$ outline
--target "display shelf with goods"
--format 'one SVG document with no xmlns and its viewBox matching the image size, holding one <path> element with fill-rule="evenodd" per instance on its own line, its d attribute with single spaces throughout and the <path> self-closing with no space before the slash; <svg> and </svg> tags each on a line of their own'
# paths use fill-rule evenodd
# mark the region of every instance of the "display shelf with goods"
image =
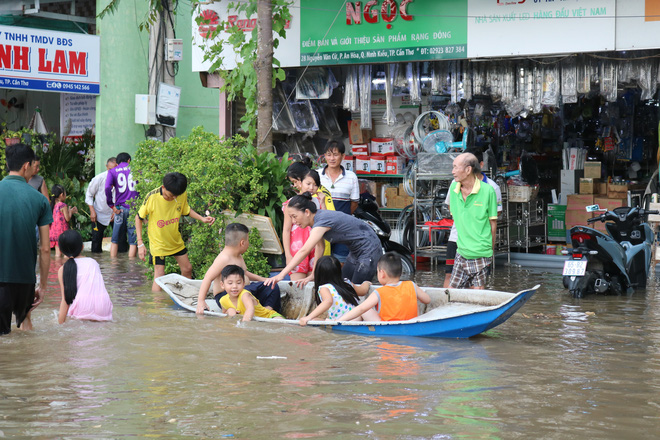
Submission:
<svg viewBox="0 0 660 440">
<path fill-rule="evenodd" d="M 543 199 L 535 199 L 525 202 L 509 202 L 510 247 L 528 253 L 532 250 L 538 250 L 543 251 L 543 247 L 547 242 L 547 219 Z"/>
</svg>

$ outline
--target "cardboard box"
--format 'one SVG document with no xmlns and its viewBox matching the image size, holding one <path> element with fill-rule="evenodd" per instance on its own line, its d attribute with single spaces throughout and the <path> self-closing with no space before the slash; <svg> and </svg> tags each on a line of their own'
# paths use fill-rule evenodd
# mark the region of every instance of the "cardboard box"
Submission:
<svg viewBox="0 0 660 440">
<path fill-rule="evenodd" d="M 395 149 L 394 142 L 394 138 L 372 138 L 370 145 L 370 153 L 373 154 L 392 155 L 396 155 L 397 153 Z"/>
<path fill-rule="evenodd" d="M 592 162 L 585 162 L 584 167 L 584 178 L 601 179 L 602 175 L 602 165 L 600 161 L 596 161 Z"/>
<path fill-rule="evenodd" d="M 557 241 L 565 241 L 566 237 L 566 213 L 567 205 L 549 204 L 547 207 L 547 222 L 548 240 Z"/>
<path fill-rule="evenodd" d="M 398 188 L 399 187 L 386 187 L 385 190 L 385 196 L 388 202 L 392 199 L 393 199 L 399 195 Z"/>
<path fill-rule="evenodd" d="M 351 144 L 365 144 L 369 142 L 371 135 L 370 130 L 362 130 L 360 127 L 361 123 L 360 119 L 354 119 L 349 121 L 348 120 L 348 125 L 349 139 Z"/>
<path fill-rule="evenodd" d="M 598 194 L 601 195 L 606 196 L 607 194 L 607 182 L 601 182 L 603 181 L 599 182 L 599 189 Z"/>
<path fill-rule="evenodd" d="M 386 174 L 403 174 L 405 167 L 405 158 L 398 156 L 391 156 L 386 158 Z"/>
<path fill-rule="evenodd" d="M 582 194 L 578 195 L 574 194 L 572 195 L 568 195 L 567 200 L 567 210 L 579 210 L 585 212 L 585 207 L 594 204 L 594 196 L 589 194 Z"/>
<path fill-rule="evenodd" d="M 353 156 L 344 156 L 344 158 L 342 162 L 342 166 L 343 166 L 345 170 L 351 171 L 355 172 L 355 161 Z"/>
<path fill-rule="evenodd" d="M 600 208 L 610 211 L 616 208 L 626 206 L 627 204 L 627 199 L 612 199 L 602 196 L 604 197 L 594 197 L 594 204 L 598 204 Z"/>
<path fill-rule="evenodd" d="M 627 198 L 628 190 L 628 185 L 624 183 L 622 184 L 608 183 L 607 190 L 607 198 Z"/>
<path fill-rule="evenodd" d="M 660 222 L 660 214 L 653 214 L 648 216 L 648 221 L 651 222 Z M 660 203 L 650 203 L 649 208 L 650 211 L 656 210 L 660 211 Z"/>
<path fill-rule="evenodd" d="M 355 159 L 355 173 L 358 174 L 369 174 L 370 172 L 370 160 L 369 156 L 356 156 Z"/>
<path fill-rule="evenodd" d="M 368 156 L 369 154 L 369 148 L 367 144 L 355 144 L 351 145 L 351 154 L 354 156 Z"/>
<path fill-rule="evenodd" d="M 372 155 L 368 158 L 370 158 L 370 170 L 371 174 L 385 174 L 386 170 L 386 159 L 384 155 Z"/>
<path fill-rule="evenodd" d="M 565 197 L 572 194 L 577 194 L 579 190 L 579 179 L 584 177 L 583 170 L 560 170 L 560 192 L 565 201 Z"/>
<path fill-rule="evenodd" d="M 592 178 L 580 178 L 579 189 L 579 194 L 594 194 L 594 179 Z"/>
<path fill-rule="evenodd" d="M 583 209 L 584 210 L 571 210 L 569 208 L 566 212 L 565 219 L 566 229 L 569 229 L 577 225 L 590 226 L 587 222 L 588 219 L 593 217 L 592 213 L 587 212 Z"/>
</svg>

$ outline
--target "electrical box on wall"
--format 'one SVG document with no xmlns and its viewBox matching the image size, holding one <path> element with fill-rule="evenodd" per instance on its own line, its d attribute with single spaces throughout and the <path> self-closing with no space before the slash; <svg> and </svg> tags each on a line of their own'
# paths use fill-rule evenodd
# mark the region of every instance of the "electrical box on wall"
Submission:
<svg viewBox="0 0 660 440">
<path fill-rule="evenodd" d="M 182 61 L 183 45 L 183 39 L 166 39 L 166 61 Z"/>
<path fill-rule="evenodd" d="M 156 95 L 143 95 L 139 94 L 135 96 L 135 124 L 152 125 L 156 124 Z"/>
</svg>

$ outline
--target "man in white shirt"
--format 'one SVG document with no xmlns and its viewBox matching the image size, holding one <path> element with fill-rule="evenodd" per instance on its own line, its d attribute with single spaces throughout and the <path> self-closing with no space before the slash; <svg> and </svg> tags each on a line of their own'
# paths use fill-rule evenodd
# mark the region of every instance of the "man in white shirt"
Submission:
<svg viewBox="0 0 660 440">
<path fill-rule="evenodd" d="M 358 179 L 355 173 L 349 170 L 345 170 L 342 164 L 345 153 L 345 147 L 343 143 L 331 139 L 325 146 L 324 156 L 327 164 L 325 167 L 318 170 L 322 186 L 329 190 L 336 210 L 352 215 L 358 205 L 359 199 L 359 188 Z M 336 257 L 342 263 L 346 261 L 349 252 L 347 247 L 342 244 L 337 244 L 332 246 L 332 255 Z"/>
<path fill-rule="evenodd" d="M 86 191 L 85 201 L 90 209 L 90 216 L 93 226 L 91 252 L 98 253 L 102 253 L 102 241 L 105 229 L 113 219 L 114 215 L 113 211 L 107 204 L 105 190 L 105 184 L 107 175 L 109 170 L 117 166 L 116 157 L 110 157 L 106 163 L 106 171 L 99 174 L 92 179 Z"/>
</svg>

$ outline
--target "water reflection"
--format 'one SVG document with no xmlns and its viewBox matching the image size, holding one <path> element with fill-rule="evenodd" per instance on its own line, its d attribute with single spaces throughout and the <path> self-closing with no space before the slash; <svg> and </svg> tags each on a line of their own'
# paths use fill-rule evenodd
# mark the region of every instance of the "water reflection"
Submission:
<svg viewBox="0 0 660 440">
<path fill-rule="evenodd" d="M 33 316 L 35 331 L 0 338 L 0 438 L 94 438 L 149 437 L 173 439 L 202 438 L 367 438 L 372 439 L 471 438 L 649 438 L 660 429 L 660 306 L 657 295 L 658 281 L 655 275 L 647 289 L 629 296 L 573 299 L 562 289 L 560 273 L 511 267 L 498 268 L 490 286 L 514 292 L 541 282 L 543 288 L 505 324 L 469 341 L 409 338 L 378 338 L 334 333 L 320 329 L 279 326 L 204 318 L 176 309 L 164 294 L 152 294 L 142 267 L 125 259 L 111 260 L 105 255 L 98 257 L 114 307 L 114 323 L 68 322 L 60 327 L 55 316 L 61 299 L 55 273 L 63 261 L 53 261 L 46 300 Z M 420 273 L 417 280 L 422 285 L 441 284 L 444 274 Z"/>
</svg>

